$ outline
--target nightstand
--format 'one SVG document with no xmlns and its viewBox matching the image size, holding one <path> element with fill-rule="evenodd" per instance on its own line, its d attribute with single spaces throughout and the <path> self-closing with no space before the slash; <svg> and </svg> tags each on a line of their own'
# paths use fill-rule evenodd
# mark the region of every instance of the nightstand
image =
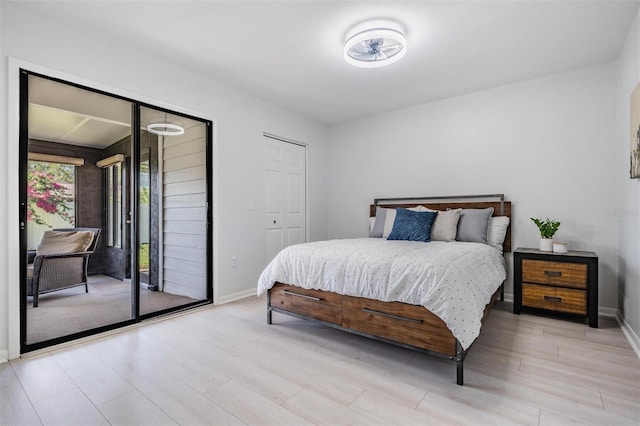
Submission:
<svg viewBox="0 0 640 426">
<path fill-rule="evenodd" d="M 532 308 L 587 317 L 590 327 L 598 328 L 598 258 L 595 253 L 582 251 L 570 251 L 564 254 L 547 252 L 529 248 L 518 248 L 513 252 L 514 260 L 514 303 L 513 308 L 514 314 L 520 314 L 522 309 Z"/>
</svg>

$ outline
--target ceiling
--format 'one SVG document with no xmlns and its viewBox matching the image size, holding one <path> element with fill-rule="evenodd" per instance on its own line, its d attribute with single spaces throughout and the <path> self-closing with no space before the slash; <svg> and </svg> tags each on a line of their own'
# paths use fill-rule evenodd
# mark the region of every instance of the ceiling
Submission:
<svg viewBox="0 0 640 426">
<path fill-rule="evenodd" d="M 132 102 L 87 90 L 30 74 L 29 79 L 29 95 L 28 118 L 29 138 L 45 141 L 103 149 L 131 135 Z M 144 130 L 149 123 L 166 123 L 178 125 L 187 130 L 202 124 L 201 122 L 185 117 L 167 113 L 148 107 L 141 107 L 140 112 L 141 126 Z"/>
<path fill-rule="evenodd" d="M 131 131 L 131 106 L 129 102 L 35 76 L 29 76 L 29 107 L 28 111 L 29 121 L 29 138 L 73 145 L 80 145 L 88 147 L 102 149 L 130 135 Z"/>
<path fill-rule="evenodd" d="M 610 61 L 617 57 L 638 9 L 638 1 L 296 1 L 118 1 L 53 1 L 22 1 L 23 6 L 63 23 L 139 49 L 177 63 L 185 68 L 302 114 L 323 123 L 331 124 L 372 114 L 411 106 L 462 94 Z M 387 67 L 372 69 L 354 68 L 344 61 L 342 52 L 345 36 L 351 28 L 369 19 L 393 19 L 404 28 L 408 46 L 406 55 L 401 61 Z"/>
</svg>

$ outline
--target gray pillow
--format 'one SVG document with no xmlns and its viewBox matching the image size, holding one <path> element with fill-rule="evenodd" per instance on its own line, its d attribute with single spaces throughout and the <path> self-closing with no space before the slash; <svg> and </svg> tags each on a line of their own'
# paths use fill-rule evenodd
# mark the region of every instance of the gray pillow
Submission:
<svg viewBox="0 0 640 426">
<path fill-rule="evenodd" d="M 376 214 L 374 224 L 372 229 L 370 233 L 370 237 L 377 238 L 382 238 L 383 234 L 385 222 L 388 209 L 377 206 L 376 209 Z"/>
<path fill-rule="evenodd" d="M 494 209 L 491 207 L 484 209 L 462 209 L 460 213 L 456 238 L 457 241 L 470 242 L 477 242 L 487 244 L 487 231 L 490 219 L 493 213 Z"/>
</svg>

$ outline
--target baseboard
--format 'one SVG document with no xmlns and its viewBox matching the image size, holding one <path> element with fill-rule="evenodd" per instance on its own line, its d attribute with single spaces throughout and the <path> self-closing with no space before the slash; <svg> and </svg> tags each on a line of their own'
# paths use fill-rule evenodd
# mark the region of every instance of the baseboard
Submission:
<svg viewBox="0 0 640 426">
<path fill-rule="evenodd" d="M 218 305 L 227 303 L 231 302 L 251 296 L 256 296 L 256 288 L 242 291 L 230 294 L 231 295 L 221 296 L 214 300 L 214 305 Z"/>
<path fill-rule="evenodd" d="M 640 339 L 634 331 L 620 316 L 620 311 L 614 308 L 604 307 L 600 306 L 598 309 L 599 316 L 615 318 L 619 324 L 623 333 L 629 342 L 635 353 L 640 359 Z M 513 301 L 513 294 L 504 293 L 504 301 L 512 303 Z"/>
<path fill-rule="evenodd" d="M 598 315 L 601 316 L 605 317 L 616 318 L 618 314 L 618 310 L 614 308 L 604 307 L 600 306 L 598 309 Z"/>
<path fill-rule="evenodd" d="M 625 320 L 620 316 L 620 312 L 617 310 L 615 317 L 619 324 L 623 333 L 629 342 L 639 359 L 640 357 L 640 339 L 638 336 Z"/>
<path fill-rule="evenodd" d="M 0 350 L 0 363 L 3 363 L 8 361 L 8 350 Z"/>
</svg>

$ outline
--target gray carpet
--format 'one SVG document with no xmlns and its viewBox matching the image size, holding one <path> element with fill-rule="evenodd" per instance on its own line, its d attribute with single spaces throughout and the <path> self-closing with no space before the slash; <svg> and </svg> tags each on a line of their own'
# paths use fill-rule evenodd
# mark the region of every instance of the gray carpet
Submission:
<svg viewBox="0 0 640 426">
<path fill-rule="evenodd" d="M 131 283 L 116 280 L 106 276 L 99 275 L 90 277 L 88 294 L 83 286 L 40 295 L 38 308 L 33 308 L 31 297 L 28 298 L 27 319 L 27 343 L 31 344 L 131 319 Z M 141 315 L 183 305 L 196 301 L 196 299 L 160 292 L 154 292 L 141 288 Z"/>
</svg>

